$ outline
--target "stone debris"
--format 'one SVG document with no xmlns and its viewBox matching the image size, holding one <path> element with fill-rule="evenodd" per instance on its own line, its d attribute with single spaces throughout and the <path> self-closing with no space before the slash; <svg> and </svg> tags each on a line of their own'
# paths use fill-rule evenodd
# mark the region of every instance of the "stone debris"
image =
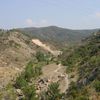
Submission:
<svg viewBox="0 0 100 100">
<path fill-rule="evenodd" d="M 52 80 L 52 77 L 51 79 L 46 77 L 41 78 L 37 80 L 36 85 L 35 83 L 36 89 L 37 91 L 35 92 L 39 93 L 44 91 L 45 90 L 46 91 L 48 87 L 48 85 L 49 85 L 53 82 L 59 82 L 63 80 L 65 80 L 66 75 L 64 74 L 60 74 L 62 75 L 58 75 L 56 80 L 54 80 L 56 81 Z"/>
</svg>

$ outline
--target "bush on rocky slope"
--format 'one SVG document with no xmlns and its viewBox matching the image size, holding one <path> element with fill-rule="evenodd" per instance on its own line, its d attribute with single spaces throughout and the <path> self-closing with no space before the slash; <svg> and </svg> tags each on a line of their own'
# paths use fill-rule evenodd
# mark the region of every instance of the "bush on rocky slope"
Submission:
<svg viewBox="0 0 100 100">
<path fill-rule="evenodd" d="M 100 92 L 99 88 L 100 82 L 100 32 L 97 33 L 93 36 L 85 40 L 84 45 L 80 46 L 79 47 L 74 49 L 69 55 L 62 59 L 62 64 L 67 66 L 67 71 L 71 73 L 72 71 L 77 70 L 78 75 L 79 77 L 76 83 L 71 85 L 70 86 L 67 93 L 67 98 L 68 96 L 69 100 L 89 100 L 89 99 L 92 95 L 92 90 L 95 89 L 95 90 L 94 94 L 98 97 L 96 98 L 100 98 L 99 96 Z M 86 87 L 87 91 L 85 96 L 85 94 L 83 94 L 83 92 Z M 98 99 L 94 98 L 96 99 L 94 100 L 100 100 Z M 89 94 L 88 96 L 86 95 Z M 66 53 L 65 51 L 64 53 Z"/>
</svg>

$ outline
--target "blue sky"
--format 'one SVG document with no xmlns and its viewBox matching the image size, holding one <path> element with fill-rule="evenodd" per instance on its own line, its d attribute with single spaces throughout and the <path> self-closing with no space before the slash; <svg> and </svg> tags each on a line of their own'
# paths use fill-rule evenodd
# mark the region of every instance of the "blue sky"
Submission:
<svg viewBox="0 0 100 100">
<path fill-rule="evenodd" d="M 100 0 L 0 0 L 0 28 L 4 28 L 8 29 L 10 28 L 27 27 L 42 27 L 47 26 L 54 25 L 67 28 L 76 29 L 86 29 L 91 28 L 89 29 L 96 28 L 100 28 Z"/>
</svg>

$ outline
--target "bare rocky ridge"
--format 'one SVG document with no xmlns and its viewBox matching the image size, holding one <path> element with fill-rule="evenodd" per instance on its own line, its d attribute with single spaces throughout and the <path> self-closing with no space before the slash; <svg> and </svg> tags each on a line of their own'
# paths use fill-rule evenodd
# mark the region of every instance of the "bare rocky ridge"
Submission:
<svg viewBox="0 0 100 100">
<path fill-rule="evenodd" d="M 55 50 L 53 50 L 50 48 L 51 47 L 47 45 L 42 42 L 38 39 L 32 39 L 32 42 L 37 45 L 41 47 L 45 50 L 46 50 L 55 56 L 59 55 L 60 53 L 61 55 L 61 51 Z"/>
<path fill-rule="evenodd" d="M 25 35 L 20 32 L 16 31 L 7 31 L 9 32 L 4 32 L 2 36 L 0 36 L 0 87 L 4 86 L 9 83 L 10 80 L 14 79 L 14 78 L 16 75 L 17 74 L 21 72 L 27 63 L 30 59 L 34 59 L 34 55 L 36 54 L 37 50 L 38 50 L 37 45 L 33 44 L 28 36 Z M 41 49 L 40 47 L 39 50 Z"/>
</svg>

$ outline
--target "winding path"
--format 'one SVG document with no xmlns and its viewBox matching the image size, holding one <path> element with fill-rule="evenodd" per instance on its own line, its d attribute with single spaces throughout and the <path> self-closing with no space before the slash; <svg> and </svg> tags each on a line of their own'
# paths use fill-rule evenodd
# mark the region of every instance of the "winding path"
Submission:
<svg viewBox="0 0 100 100">
<path fill-rule="evenodd" d="M 63 93 L 68 89 L 70 81 L 69 82 L 68 74 L 65 73 L 65 66 L 60 65 L 56 65 L 54 62 L 54 64 L 50 64 L 43 67 L 43 75 L 41 76 L 42 80 L 44 78 L 50 79 L 52 83 L 53 82 L 57 82 L 58 81 L 60 86 L 59 87 L 62 93 Z"/>
</svg>

